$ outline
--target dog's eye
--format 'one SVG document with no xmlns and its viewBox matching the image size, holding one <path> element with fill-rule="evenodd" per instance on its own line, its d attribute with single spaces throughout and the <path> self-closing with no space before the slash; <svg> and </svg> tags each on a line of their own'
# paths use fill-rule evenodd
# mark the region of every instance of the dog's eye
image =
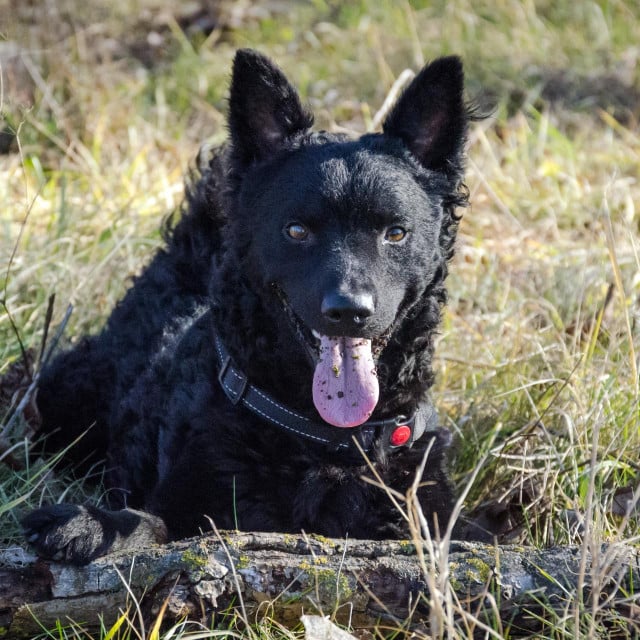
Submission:
<svg viewBox="0 0 640 640">
<path fill-rule="evenodd" d="M 308 239 L 309 235 L 309 229 L 302 224 L 298 223 L 290 223 L 285 227 L 284 231 L 287 237 L 295 241 L 299 242 L 303 242 Z"/>
<path fill-rule="evenodd" d="M 399 243 L 406 238 L 407 232 L 403 227 L 398 226 L 394 226 L 387 229 L 385 233 L 385 241 L 389 243 Z"/>
</svg>

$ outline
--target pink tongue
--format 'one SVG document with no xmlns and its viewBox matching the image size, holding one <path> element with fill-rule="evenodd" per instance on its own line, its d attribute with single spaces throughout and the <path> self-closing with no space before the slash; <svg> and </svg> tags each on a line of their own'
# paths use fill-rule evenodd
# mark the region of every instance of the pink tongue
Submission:
<svg viewBox="0 0 640 640">
<path fill-rule="evenodd" d="M 371 415 L 377 403 L 379 395 L 379 386 L 371 349 L 371 341 L 363 338 L 333 337 L 321 336 L 319 361 L 315 370 L 313 384 L 313 398 L 315 406 L 324 421 L 338 427 L 353 427 L 364 423 Z"/>
</svg>

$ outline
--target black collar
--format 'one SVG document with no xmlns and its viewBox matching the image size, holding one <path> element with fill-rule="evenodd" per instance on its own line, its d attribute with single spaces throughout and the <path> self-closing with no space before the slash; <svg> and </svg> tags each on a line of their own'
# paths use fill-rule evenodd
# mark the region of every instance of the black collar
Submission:
<svg viewBox="0 0 640 640">
<path fill-rule="evenodd" d="M 382 420 L 369 420 L 358 427 L 343 429 L 332 426 L 324 422 L 313 420 L 280 403 L 267 393 L 249 383 L 246 375 L 235 366 L 229 353 L 219 336 L 215 334 L 214 338 L 219 367 L 218 379 L 224 393 L 234 405 L 241 405 L 268 422 L 298 436 L 326 446 L 331 450 L 348 454 L 359 462 L 363 461 L 359 446 L 367 455 L 371 453 L 375 445 L 379 442 L 385 451 L 411 447 L 426 431 L 435 431 L 439 426 L 434 406 L 429 403 L 421 404 L 416 412 L 410 417 L 402 415 Z"/>
</svg>

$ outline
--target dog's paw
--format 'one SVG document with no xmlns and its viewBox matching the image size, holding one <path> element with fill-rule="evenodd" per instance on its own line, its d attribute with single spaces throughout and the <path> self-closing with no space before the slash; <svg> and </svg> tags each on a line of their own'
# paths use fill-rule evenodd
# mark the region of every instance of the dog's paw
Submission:
<svg viewBox="0 0 640 640">
<path fill-rule="evenodd" d="M 86 564 L 97 558 L 110 552 L 133 548 L 139 548 L 155 542 L 162 542 L 166 540 L 166 528 L 161 519 L 149 514 L 128 509 L 113 512 L 90 506 L 81 506 L 66 504 L 57 504 L 38 509 L 25 516 L 21 522 L 26 539 L 38 555 L 46 559 L 80 565 Z"/>
<path fill-rule="evenodd" d="M 57 504 L 38 509 L 25 516 L 21 522 L 26 539 L 39 556 L 47 559 L 66 562 L 80 565 L 88 563 L 100 554 L 105 542 L 105 533 L 98 519 L 92 516 L 86 507 L 67 504 Z"/>
</svg>

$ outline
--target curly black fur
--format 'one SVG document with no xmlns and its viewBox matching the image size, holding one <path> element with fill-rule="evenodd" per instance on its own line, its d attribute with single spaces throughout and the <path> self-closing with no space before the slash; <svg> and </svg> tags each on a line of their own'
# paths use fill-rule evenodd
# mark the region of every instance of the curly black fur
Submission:
<svg viewBox="0 0 640 640">
<path fill-rule="evenodd" d="M 217 333 L 251 382 L 296 410 L 318 420 L 310 395 L 314 370 L 299 334 L 346 335 L 367 338 L 389 337 L 376 363 L 381 395 L 372 418 L 409 415 L 428 400 L 435 336 L 446 297 L 445 283 L 459 219 L 454 211 L 468 202 L 462 179 L 465 138 L 471 113 L 464 103 L 462 66 L 458 58 L 442 58 L 424 68 L 406 90 L 386 120 L 382 134 L 368 134 L 358 139 L 310 130 L 313 120 L 284 76 L 269 60 L 252 51 L 239 51 L 235 59 L 229 110 L 230 143 L 214 155 L 207 169 L 189 185 L 180 221 L 166 229 L 166 248 L 160 251 L 115 309 L 104 330 L 60 356 L 43 372 L 38 398 L 49 449 L 60 449 L 90 429 L 68 453 L 72 462 L 86 464 L 105 457 L 109 507 L 127 509 L 117 518 L 107 512 L 46 508 L 29 515 L 23 523 L 33 545 L 43 555 L 83 563 L 109 550 L 107 540 L 126 540 L 133 506 L 161 519 L 173 539 L 194 534 L 211 526 L 251 530 L 306 531 L 335 536 L 382 538 L 406 535 L 403 519 L 382 490 L 361 479 L 371 473 L 366 464 L 354 464 L 333 451 L 275 427 L 227 399 L 217 381 L 218 368 L 213 337 Z M 447 432 L 429 430 L 412 448 L 390 450 L 378 442 L 371 455 L 377 472 L 394 491 L 406 492 L 427 449 L 431 447 L 419 497 L 430 524 L 443 531 L 452 510 L 452 491 L 446 471 Z M 408 235 L 395 245 L 386 241 L 385 229 L 400 227 Z M 291 222 L 310 232 L 301 242 L 286 235 Z M 283 295 L 304 328 L 294 327 L 283 306 Z M 331 315 L 324 307 L 336 297 L 347 305 Z M 70 521 L 81 530 L 72 537 Z"/>
</svg>

